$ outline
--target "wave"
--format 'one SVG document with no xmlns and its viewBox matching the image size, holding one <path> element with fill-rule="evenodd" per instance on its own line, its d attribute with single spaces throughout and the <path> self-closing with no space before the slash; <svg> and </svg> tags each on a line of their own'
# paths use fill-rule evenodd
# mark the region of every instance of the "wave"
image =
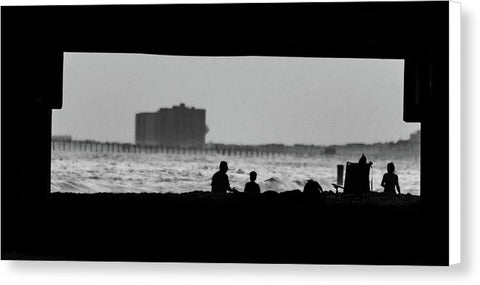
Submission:
<svg viewBox="0 0 480 285">
<path fill-rule="evenodd" d="M 292 190 L 296 189 L 301 188 L 299 184 L 294 181 L 284 180 L 278 177 L 270 177 L 260 184 L 262 191 L 266 191 L 271 190 L 280 192 Z"/>
<path fill-rule="evenodd" d="M 249 179 L 249 172 L 253 170 L 257 172 L 257 182 L 260 186 L 262 192 L 272 190 L 281 192 L 296 189 L 302 189 L 308 179 L 312 179 L 318 181 L 324 190 L 331 190 L 331 183 L 336 182 L 336 165 L 345 162 L 336 158 L 304 158 L 300 161 L 294 157 L 260 158 L 205 156 L 198 157 L 185 155 L 157 155 L 153 156 L 134 154 L 102 154 L 58 152 L 52 152 L 51 192 L 60 192 L 88 193 L 107 192 L 115 192 L 119 193 L 128 192 L 140 193 L 141 192 L 157 193 L 173 192 L 180 193 L 198 190 L 203 191 L 210 191 L 211 176 L 218 170 L 218 164 L 220 160 L 227 160 L 230 170 L 227 174 L 232 187 L 242 190 Z M 420 194 L 420 168 L 418 162 L 403 160 L 396 164 L 402 190 L 415 195 Z M 382 177 L 385 171 L 384 167 L 376 167 L 372 169 L 375 189 L 379 188 Z M 383 165 L 381 161 L 375 161 L 376 165 Z"/>
</svg>

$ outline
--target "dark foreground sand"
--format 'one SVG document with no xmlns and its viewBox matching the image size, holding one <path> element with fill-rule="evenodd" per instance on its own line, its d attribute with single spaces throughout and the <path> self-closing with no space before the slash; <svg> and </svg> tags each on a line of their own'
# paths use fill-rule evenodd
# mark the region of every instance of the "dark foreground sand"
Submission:
<svg viewBox="0 0 480 285">
<path fill-rule="evenodd" d="M 55 193 L 50 195 L 48 203 L 38 208 L 38 217 L 26 217 L 28 226 L 23 229 L 25 239 L 16 241 L 23 250 L 7 253 L 3 258 L 42 259 L 146 261 L 236 262 L 271 263 L 351 263 L 374 264 L 425 264 L 437 259 L 434 249 L 425 246 L 432 237 L 429 231 L 430 216 L 426 218 L 418 196 L 406 195 L 387 196 L 376 192 L 365 196 L 352 196 L 336 195 L 331 192 L 310 196 L 298 191 L 280 193 L 272 192 L 250 195 L 244 193 L 220 194 L 196 191 L 182 194 L 77 194 Z"/>
<path fill-rule="evenodd" d="M 387 195 L 382 193 L 374 192 L 364 195 L 345 195 L 341 193 L 336 194 L 332 191 L 328 191 L 318 194 L 314 194 L 308 195 L 299 190 L 292 190 L 283 192 L 267 191 L 260 194 L 254 194 L 239 192 L 233 193 L 219 194 L 202 191 L 196 191 L 185 193 L 106 193 L 86 194 L 64 193 L 55 193 L 51 194 L 51 201 L 66 200 L 72 203 L 72 199 L 79 201 L 93 201 L 98 200 L 108 203 L 115 203 L 127 200 L 133 203 L 146 203 L 152 205 L 159 205 L 170 207 L 174 205 L 181 206 L 197 207 L 208 206 L 227 206 L 240 207 L 242 211 L 248 212 L 257 206 L 261 207 L 274 205 L 283 207 L 284 212 L 300 210 L 305 207 L 309 209 L 325 210 L 326 208 L 331 209 L 341 207 L 353 207 L 359 209 L 378 209 L 376 208 L 388 209 L 403 208 L 414 209 L 419 207 L 420 203 L 420 197 L 408 194 L 394 195 Z M 167 202 L 169 205 L 162 205 Z"/>
</svg>

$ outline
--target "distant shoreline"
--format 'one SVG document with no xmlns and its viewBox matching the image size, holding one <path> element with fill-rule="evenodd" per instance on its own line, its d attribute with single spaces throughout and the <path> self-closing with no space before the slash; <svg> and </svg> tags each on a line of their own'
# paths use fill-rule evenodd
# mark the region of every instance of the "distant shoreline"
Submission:
<svg viewBox="0 0 480 285">
<path fill-rule="evenodd" d="M 52 137 L 51 146 L 51 151 L 70 151 L 122 153 L 154 153 L 177 154 L 216 154 L 230 156 L 283 156 L 287 155 L 302 156 L 332 156 L 336 155 L 357 156 L 364 154 L 368 157 L 390 156 L 399 157 L 411 157 L 417 159 L 420 157 L 420 142 L 412 140 L 400 140 L 396 142 L 365 144 L 361 143 L 323 146 L 319 145 L 307 145 L 299 144 L 293 145 L 275 144 L 253 145 L 227 144 L 215 144 L 211 143 L 202 145 L 170 145 L 142 144 L 111 142 L 103 142 L 92 140 L 74 140 L 70 138 L 56 138 Z"/>
</svg>

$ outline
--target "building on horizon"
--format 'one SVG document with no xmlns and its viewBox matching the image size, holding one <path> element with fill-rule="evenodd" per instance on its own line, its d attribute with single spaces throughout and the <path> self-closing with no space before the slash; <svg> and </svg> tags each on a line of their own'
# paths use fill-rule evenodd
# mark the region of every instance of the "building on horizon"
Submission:
<svg viewBox="0 0 480 285">
<path fill-rule="evenodd" d="M 180 146 L 185 147 L 189 147 L 193 146 L 200 147 L 204 146 L 205 142 L 205 137 L 208 130 L 206 123 L 206 109 L 197 109 L 193 107 L 188 107 L 182 103 L 180 105 L 169 108 L 160 108 L 157 112 L 149 113 L 136 113 L 136 119 L 135 138 L 136 144 L 145 145 Z"/>
<path fill-rule="evenodd" d="M 415 143 L 419 144 L 421 139 L 421 130 L 419 130 L 411 134 L 410 135 L 409 140 L 411 143 Z"/>
<path fill-rule="evenodd" d="M 72 140 L 72 136 L 70 135 L 52 135 L 51 140 L 54 141 L 62 141 L 71 142 Z"/>
</svg>

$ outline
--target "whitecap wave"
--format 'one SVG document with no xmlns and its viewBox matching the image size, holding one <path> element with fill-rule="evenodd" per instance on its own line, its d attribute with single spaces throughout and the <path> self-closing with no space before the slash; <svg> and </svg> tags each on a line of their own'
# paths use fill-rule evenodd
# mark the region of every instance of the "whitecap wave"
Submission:
<svg viewBox="0 0 480 285">
<path fill-rule="evenodd" d="M 283 191 L 298 189 L 302 189 L 307 180 L 312 179 L 318 181 L 324 190 L 330 190 L 332 183 L 336 182 L 336 164 L 345 164 L 346 158 L 338 157 L 304 158 L 300 161 L 294 157 L 232 157 L 213 155 L 185 155 L 157 154 L 153 155 L 143 154 L 123 154 L 67 152 L 52 152 L 51 192 L 60 192 L 88 193 L 107 192 L 114 192 L 119 193 L 132 192 L 136 193 L 147 192 L 188 192 L 196 190 L 210 191 L 211 176 L 218 170 L 218 165 L 221 160 L 228 161 L 230 170 L 228 174 L 231 186 L 241 190 L 249 180 L 249 171 L 257 171 L 257 182 L 263 192 L 268 190 Z M 396 169 L 399 176 L 402 192 L 418 195 L 420 191 L 420 178 L 419 161 L 409 160 L 396 161 Z M 379 165 L 386 165 L 387 161 L 376 160 L 372 173 L 374 189 L 382 191 L 380 183 L 385 170 Z"/>
</svg>

